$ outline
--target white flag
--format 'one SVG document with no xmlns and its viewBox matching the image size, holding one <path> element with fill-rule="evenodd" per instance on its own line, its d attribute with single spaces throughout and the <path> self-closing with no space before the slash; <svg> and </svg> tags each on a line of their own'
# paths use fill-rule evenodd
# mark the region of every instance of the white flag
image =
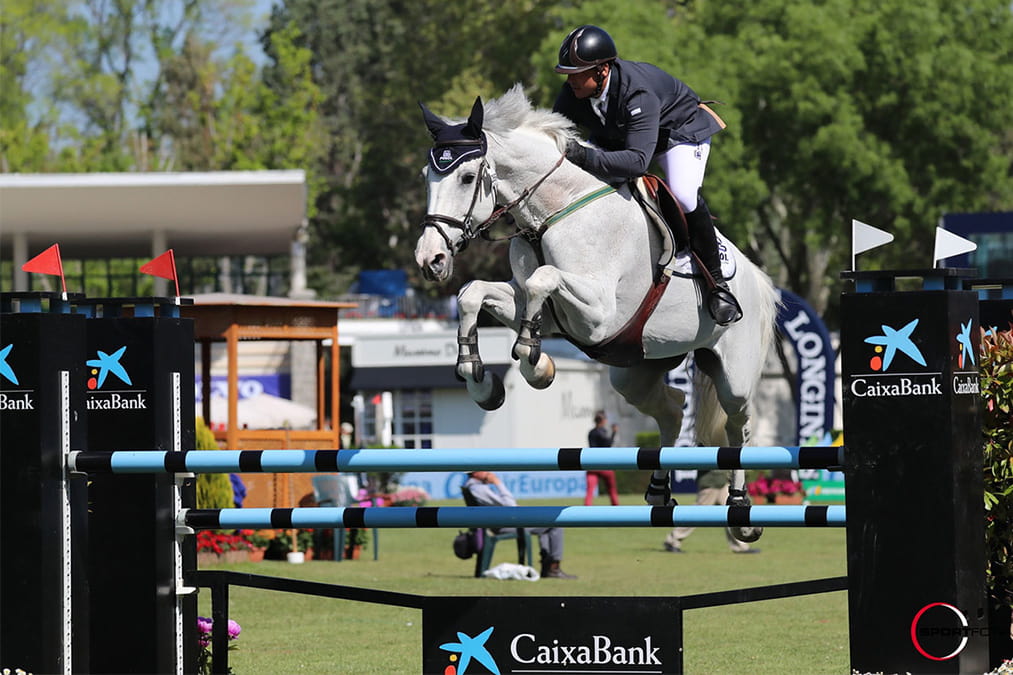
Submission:
<svg viewBox="0 0 1013 675">
<path fill-rule="evenodd" d="M 934 266 L 940 260 L 976 250 L 977 244 L 972 241 L 951 233 L 943 228 L 937 227 L 936 232 L 935 244 L 933 258 Z"/>
<path fill-rule="evenodd" d="M 890 233 L 853 219 L 852 224 L 852 269 L 855 270 L 855 255 L 891 242 L 894 240 L 894 235 Z"/>
</svg>

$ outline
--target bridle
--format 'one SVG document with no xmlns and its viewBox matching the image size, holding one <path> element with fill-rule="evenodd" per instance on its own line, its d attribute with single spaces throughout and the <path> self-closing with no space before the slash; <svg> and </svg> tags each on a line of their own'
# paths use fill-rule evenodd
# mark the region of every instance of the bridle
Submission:
<svg viewBox="0 0 1013 675">
<path fill-rule="evenodd" d="M 423 230 L 432 226 L 444 240 L 452 256 L 465 250 L 470 242 L 480 236 L 491 241 L 497 241 L 488 235 L 489 229 L 501 218 L 514 208 L 530 197 L 551 174 L 562 165 L 566 158 L 564 153 L 550 169 L 533 184 L 522 191 L 516 198 L 505 205 L 498 206 L 486 220 L 475 226 L 473 213 L 482 187 L 486 179 L 490 179 L 490 187 L 494 193 L 496 179 L 489 167 L 487 159 L 483 156 L 476 178 L 470 205 L 463 219 L 458 219 L 442 214 L 427 214 L 420 225 Z M 447 226 L 461 231 L 462 235 L 456 245 L 440 225 Z M 498 240 L 513 238 L 523 231 L 519 231 Z"/>
</svg>

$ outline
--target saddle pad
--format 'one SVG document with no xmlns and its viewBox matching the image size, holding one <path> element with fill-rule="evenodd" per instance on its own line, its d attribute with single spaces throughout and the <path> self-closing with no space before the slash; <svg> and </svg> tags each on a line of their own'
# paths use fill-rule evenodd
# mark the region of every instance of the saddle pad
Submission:
<svg viewBox="0 0 1013 675">
<path fill-rule="evenodd" d="M 674 218 L 676 213 L 685 231 L 685 222 L 680 210 L 663 181 L 652 175 L 645 175 L 633 181 L 635 198 L 637 194 L 642 207 L 661 238 L 661 251 L 657 264 L 664 267 L 671 263 L 674 255 L 679 246 L 688 242 L 688 233 L 684 238 L 684 242 L 679 242 L 669 223 L 664 218 Z M 666 205 L 657 198 L 666 195 L 670 203 Z M 654 204 L 653 209 L 647 204 Z M 648 180 L 653 184 L 648 186 Z"/>
<path fill-rule="evenodd" d="M 692 278 L 700 276 L 691 258 L 689 249 L 683 249 L 675 254 L 672 260 L 665 268 L 665 273 L 684 278 Z M 732 279 L 736 273 L 737 269 L 735 258 L 731 255 L 724 238 L 721 234 L 716 232 L 719 256 L 723 278 L 727 280 Z"/>
</svg>

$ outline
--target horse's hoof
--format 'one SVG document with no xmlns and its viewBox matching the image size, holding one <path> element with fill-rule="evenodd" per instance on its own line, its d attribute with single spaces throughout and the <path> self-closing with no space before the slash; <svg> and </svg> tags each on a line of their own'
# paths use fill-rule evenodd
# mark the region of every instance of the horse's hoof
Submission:
<svg viewBox="0 0 1013 675">
<path fill-rule="evenodd" d="M 534 389 L 541 390 L 548 388 L 553 383 L 556 372 L 555 370 L 554 361 L 546 355 L 542 354 L 541 358 L 546 362 L 545 373 L 541 378 L 529 382 Z"/>
<path fill-rule="evenodd" d="M 482 401 L 477 401 L 477 403 L 483 410 L 491 411 L 499 409 L 505 401 L 505 389 L 502 379 L 495 373 L 491 372 L 487 372 L 488 376 L 492 378 L 492 388 L 489 397 Z"/>
<path fill-rule="evenodd" d="M 739 541 L 746 543 L 752 543 L 758 540 L 762 536 L 764 528 L 762 527 L 732 527 L 730 530 L 733 537 Z"/>
<path fill-rule="evenodd" d="M 671 496 L 668 481 L 661 482 L 657 482 L 652 478 L 645 492 L 644 499 L 648 506 L 675 506 L 676 502 Z"/>
<path fill-rule="evenodd" d="M 763 527 L 757 527 L 749 526 L 743 527 L 730 527 L 729 529 L 733 537 L 739 541 L 746 543 L 751 543 L 757 541 L 762 535 L 763 531 Z M 729 496 L 726 501 L 726 505 L 733 507 L 747 507 L 751 506 L 751 500 L 748 494 L 745 490 L 741 490 L 729 489 Z"/>
</svg>

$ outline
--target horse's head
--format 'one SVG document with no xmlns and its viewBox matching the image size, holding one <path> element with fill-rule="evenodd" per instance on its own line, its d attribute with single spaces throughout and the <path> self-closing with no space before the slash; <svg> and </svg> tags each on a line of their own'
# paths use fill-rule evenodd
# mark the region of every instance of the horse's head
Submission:
<svg viewBox="0 0 1013 675">
<path fill-rule="evenodd" d="M 475 103 L 467 121 L 460 124 L 451 124 L 435 115 L 420 103 L 425 121 L 434 141 L 425 172 L 428 191 L 427 213 L 422 224 L 423 231 L 417 244 L 415 254 L 417 262 L 427 280 L 443 282 L 449 278 L 453 270 L 453 256 L 479 234 L 478 226 L 491 216 L 495 208 L 495 200 L 492 177 L 486 156 L 487 141 L 482 129 L 484 111 L 480 97 Z"/>
</svg>

